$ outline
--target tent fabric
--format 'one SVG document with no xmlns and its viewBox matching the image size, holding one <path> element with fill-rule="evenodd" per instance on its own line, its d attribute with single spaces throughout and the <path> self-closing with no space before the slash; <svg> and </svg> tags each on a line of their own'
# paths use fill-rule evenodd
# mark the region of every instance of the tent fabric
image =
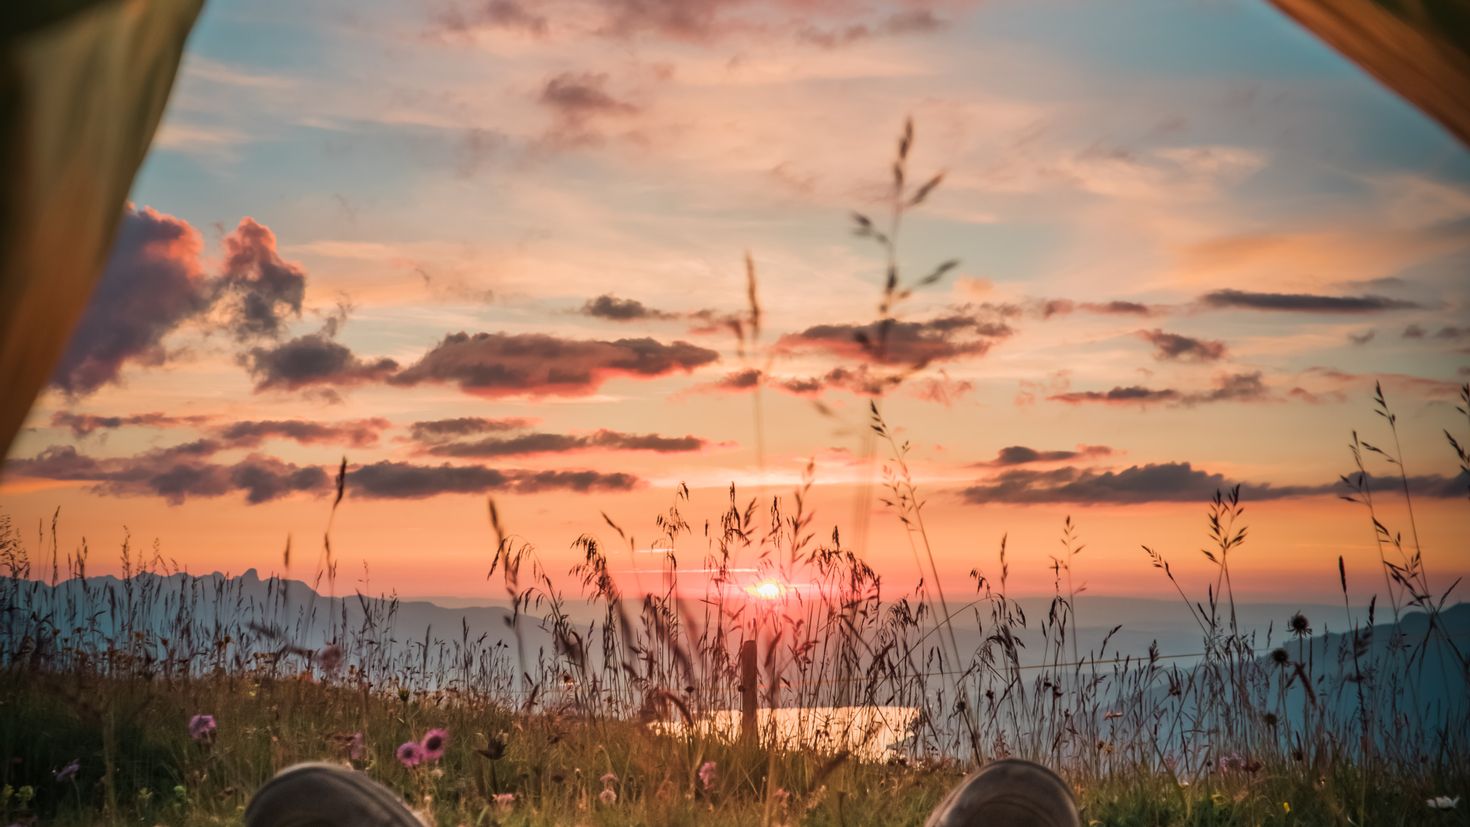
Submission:
<svg viewBox="0 0 1470 827">
<path fill-rule="evenodd" d="M 1464 143 L 1470 146 L 1470 0 L 1271 0 L 1277 8 L 1433 118 Z"/>
<path fill-rule="evenodd" d="M 0 457 L 7 452 L 28 411 L 58 361 L 102 271 L 134 177 L 156 130 L 175 76 L 185 42 L 204 0 L 23 0 L 0 12 Z"/>
</svg>

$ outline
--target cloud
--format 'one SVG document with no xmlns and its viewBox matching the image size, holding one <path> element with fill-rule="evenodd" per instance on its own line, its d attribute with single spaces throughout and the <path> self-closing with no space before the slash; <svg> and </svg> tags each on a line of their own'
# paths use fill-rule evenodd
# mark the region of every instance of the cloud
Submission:
<svg viewBox="0 0 1470 827">
<path fill-rule="evenodd" d="M 1228 401 L 1264 401 L 1272 398 L 1259 372 L 1224 374 L 1217 377 L 1213 388 L 1206 391 L 1188 392 L 1170 388 L 1154 389 L 1141 386 L 1118 386 L 1106 391 L 1070 391 L 1051 394 L 1048 399 L 1073 404 L 1095 403 L 1146 406 L 1163 404 L 1183 406 Z"/>
<path fill-rule="evenodd" d="M 917 369 L 934 362 L 984 354 L 999 340 L 1012 335 L 1013 329 L 1002 321 L 988 321 L 969 314 L 952 314 L 926 321 L 892 321 L 867 324 L 826 324 L 812 326 L 800 332 L 783 335 L 776 346 L 789 350 L 816 349 L 847 358 L 859 358 L 890 365 L 902 365 Z"/>
<path fill-rule="evenodd" d="M 613 341 L 573 340 L 545 334 L 461 333 L 448 335 L 414 364 L 387 379 L 391 384 L 411 386 L 427 382 L 454 383 L 468 393 L 491 396 L 527 393 L 539 395 L 579 395 L 593 392 L 604 382 L 615 376 L 659 377 L 679 371 L 687 372 L 718 360 L 717 352 L 682 341 L 665 344 L 650 338 L 626 338 Z"/>
<path fill-rule="evenodd" d="M 210 440 L 200 440 L 125 458 L 95 458 L 81 454 L 72 446 L 52 446 L 32 458 L 11 460 L 6 466 L 8 473 L 32 478 L 93 482 L 93 493 L 111 496 L 157 496 L 175 506 L 190 498 L 214 498 L 241 491 L 249 504 L 258 504 L 299 492 L 324 493 L 328 487 L 328 476 L 321 467 L 299 466 L 268 457 L 253 454 L 234 464 L 217 464 L 207 460 L 223 446 Z"/>
<path fill-rule="evenodd" d="M 632 489 L 640 483 L 637 478 L 624 473 L 605 473 L 594 471 L 504 471 L 477 466 L 457 466 L 446 464 L 434 466 L 388 461 L 381 461 L 354 469 L 347 475 L 347 490 L 351 496 L 384 499 L 421 499 L 444 494 L 481 494 L 493 491 L 532 493 L 556 489 L 583 492 L 597 490 L 619 491 Z"/>
<path fill-rule="evenodd" d="M 302 444 L 331 444 L 355 447 L 366 447 L 377 443 L 381 432 L 390 426 L 389 421 L 380 417 L 333 423 L 293 420 L 240 421 L 223 427 L 216 432 L 217 438 L 231 447 L 254 447 L 269 439 L 275 438 L 292 440 Z"/>
<path fill-rule="evenodd" d="M 1232 308 L 1274 311 L 1314 313 L 1362 314 L 1403 309 L 1414 309 L 1423 307 L 1417 303 L 1375 295 L 1341 296 L 1255 292 L 1242 291 L 1233 289 L 1223 289 L 1206 294 L 1199 299 L 1204 305 L 1214 308 Z"/>
<path fill-rule="evenodd" d="M 1470 338 L 1470 327 L 1444 326 L 1432 332 L 1417 324 L 1411 324 L 1402 331 L 1402 339 L 1425 339 L 1430 338 L 1443 341 L 1456 342 Z"/>
<path fill-rule="evenodd" d="M 272 230 L 245 216 L 233 232 L 224 239 L 225 259 L 219 285 L 231 307 L 227 324 L 237 339 L 243 341 L 255 338 L 279 338 L 287 316 L 300 316 L 307 277 L 299 266 L 284 261 L 278 254 L 276 238 Z"/>
<path fill-rule="evenodd" d="M 440 27 L 451 32 L 465 33 L 479 27 L 508 30 L 520 30 L 540 37 L 547 33 L 549 21 L 547 17 L 530 10 L 527 5 L 517 0 L 477 0 L 467 8 L 458 5 L 450 6 L 439 11 L 437 21 Z"/>
<path fill-rule="evenodd" d="M 51 423 L 53 427 L 68 427 L 76 437 L 83 438 L 99 430 L 113 430 L 125 427 L 143 427 L 166 428 L 181 426 L 197 426 L 209 420 L 207 416 L 188 416 L 180 417 L 157 412 L 152 412 L 122 416 L 108 416 L 62 412 L 58 412 L 52 415 Z"/>
<path fill-rule="evenodd" d="M 488 419 L 477 417 L 462 417 L 446 419 L 414 422 L 411 426 L 412 439 L 419 442 L 432 442 L 490 432 L 499 432 L 523 429 L 533 424 L 532 420 L 521 418 Z"/>
<path fill-rule="evenodd" d="M 1364 345 L 1372 341 L 1376 335 L 1376 330 L 1371 329 L 1362 332 L 1350 333 L 1348 337 L 1351 343 L 1355 345 Z"/>
<path fill-rule="evenodd" d="M 730 373 L 706 386 L 711 389 L 718 390 L 740 391 L 753 389 L 762 383 L 763 373 L 758 369 L 749 368 Z"/>
<path fill-rule="evenodd" d="M 255 392 L 274 389 L 293 390 L 314 386 L 348 386 L 382 380 L 390 377 L 400 366 L 390 358 L 362 359 L 332 338 L 333 327 L 327 330 L 298 337 L 278 345 L 254 348 L 246 356 L 247 368 L 255 380 Z"/>
<path fill-rule="evenodd" d="M 489 457 L 571 452 L 597 449 L 643 451 L 662 453 L 696 452 L 707 444 L 705 440 L 694 436 L 668 437 L 655 434 L 630 434 L 601 429 L 592 434 L 574 435 L 547 433 L 531 433 L 508 437 L 494 437 L 472 441 L 435 444 L 427 450 L 430 454 L 449 457 Z"/>
<path fill-rule="evenodd" d="M 1010 446 L 1000 449 L 994 459 L 976 464 L 983 467 L 1003 467 L 1110 456 L 1114 454 L 1114 450 L 1106 446 L 1083 445 L 1074 450 L 1054 450 L 1042 451 L 1024 446 Z"/>
<path fill-rule="evenodd" d="M 89 395 L 105 384 L 116 383 L 125 363 L 159 367 L 168 359 L 162 340 L 184 323 L 203 314 L 212 304 L 213 286 L 200 267 L 201 238 L 198 232 L 183 220 L 143 207 L 128 206 L 123 215 L 117 237 L 101 278 L 50 382 L 71 396 Z"/>
<path fill-rule="evenodd" d="M 1227 490 L 1234 484 L 1222 475 L 1195 468 L 1187 461 L 1132 466 L 1119 470 L 1084 469 L 1071 466 L 1048 470 L 1014 469 L 1005 471 L 992 479 L 964 488 L 960 493 L 965 501 L 976 504 L 997 503 L 1030 504 L 1105 504 L 1121 505 L 1160 502 L 1201 502 L 1209 500 L 1217 491 Z M 1268 484 L 1242 484 L 1242 497 L 1248 500 L 1265 500 L 1350 493 L 1341 482 L 1327 484 L 1307 486 L 1275 486 Z M 1470 477 L 1462 473 L 1456 477 L 1433 475 L 1410 478 L 1410 490 L 1416 497 L 1453 498 L 1464 496 Z M 1374 478 L 1369 485 L 1374 489 L 1387 491 L 1399 484 L 1396 479 Z"/>
<path fill-rule="evenodd" d="M 617 321 L 627 321 L 651 319 L 664 320 L 678 318 L 678 314 L 671 313 L 651 308 L 636 300 L 618 298 L 610 294 L 604 294 L 586 302 L 580 311 L 583 315 Z"/>
<path fill-rule="evenodd" d="M 927 9 L 913 9 L 894 13 L 874 24 L 856 23 L 838 28 L 823 28 L 809 24 L 798 30 L 797 36 L 799 40 L 829 49 L 845 46 L 879 37 L 934 33 L 946 29 L 949 24 Z"/>
<path fill-rule="evenodd" d="M 609 77 L 604 73 L 584 72 L 564 72 L 549 78 L 536 100 L 554 114 L 554 122 L 543 139 L 551 147 L 574 147 L 596 145 L 604 139 L 596 127 L 596 121 L 606 118 L 626 117 L 637 112 L 638 107 L 611 94 L 607 89 Z"/>
<path fill-rule="evenodd" d="M 1225 344 L 1220 341 L 1198 339 L 1179 334 L 1169 333 L 1159 329 L 1148 331 L 1140 331 L 1138 335 L 1155 346 L 1154 358 L 1163 361 L 1217 361 L 1224 357 L 1227 349 Z"/>
<path fill-rule="evenodd" d="M 610 114 L 628 114 L 636 111 L 636 107 L 611 95 L 607 90 L 608 76 L 604 73 L 582 72 L 564 72 L 550 78 L 542 89 L 539 98 L 539 102 L 567 118 L 580 119 L 595 115 Z"/>
</svg>

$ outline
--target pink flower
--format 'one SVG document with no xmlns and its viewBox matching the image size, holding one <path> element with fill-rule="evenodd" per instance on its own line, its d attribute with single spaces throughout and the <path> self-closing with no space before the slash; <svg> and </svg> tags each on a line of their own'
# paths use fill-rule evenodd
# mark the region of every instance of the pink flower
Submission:
<svg viewBox="0 0 1470 827">
<path fill-rule="evenodd" d="M 354 761 L 358 761 L 363 760 L 365 754 L 364 733 L 360 732 L 355 732 L 348 741 L 346 749 L 348 758 Z"/>
<path fill-rule="evenodd" d="M 340 667 L 343 660 L 343 653 L 341 647 L 334 643 L 326 646 L 317 651 L 315 656 L 318 665 L 323 672 L 330 673 L 334 672 Z"/>
<path fill-rule="evenodd" d="M 498 808 L 507 809 L 513 807 L 516 797 L 515 793 L 500 793 L 494 795 L 493 802 Z"/>
<path fill-rule="evenodd" d="M 436 761 L 443 757 L 449 737 L 447 731 L 441 728 L 433 728 L 426 732 L 419 743 L 424 761 Z"/>
<path fill-rule="evenodd" d="M 425 760 L 424 750 L 418 742 L 409 741 L 400 745 L 395 752 L 395 756 L 404 767 L 411 768 L 416 767 Z"/>
<path fill-rule="evenodd" d="M 600 781 L 605 785 L 611 785 L 617 783 L 619 779 L 617 775 L 611 772 L 609 772 L 600 777 Z"/>
<path fill-rule="evenodd" d="M 74 778 L 78 773 L 80 769 L 80 763 L 79 759 L 73 759 L 72 761 L 53 774 L 57 782 L 65 782 Z"/>
<path fill-rule="evenodd" d="M 698 770 L 698 777 L 703 789 L 707 791 L 713 787 L 717 778 L 717 764 L 712 761 L 705 761 Z"/>
<path fill-rule="evenodd" d="M 217 728 L 216 720 L 212 715 L 204 714 L 196 714 L 189 719 L 188 726 L 188 732 L 190 737 L 197 742 L 203 742 L 212 741 Z"/>
<path fill-rule="evenodd" d="M 607 786 L 600 792 L 598 797 L 602 804 L 609 806 L 616 803 L 617 799 L 617 793 L 611 786 Z"/>
</svg>

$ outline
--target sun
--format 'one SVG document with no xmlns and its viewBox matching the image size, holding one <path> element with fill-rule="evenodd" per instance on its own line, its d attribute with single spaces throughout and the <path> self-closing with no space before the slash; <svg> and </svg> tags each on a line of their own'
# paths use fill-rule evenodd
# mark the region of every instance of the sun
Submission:
<svg viewBox="0 0 1470 827">
<path fill-rule="evenodd" d="M 765 580 L 754 585 L 749 588 L 749 592 L 754 596 L 763 600 L 773 601 L 779 599 L 784 595 L 785 589 L 781 584 L 771 580 Z"/>
</svg>

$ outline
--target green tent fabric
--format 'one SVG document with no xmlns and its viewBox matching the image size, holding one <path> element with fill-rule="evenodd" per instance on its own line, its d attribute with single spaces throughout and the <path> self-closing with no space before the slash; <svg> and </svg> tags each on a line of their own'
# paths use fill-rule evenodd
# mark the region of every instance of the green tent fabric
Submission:
<svg viewBox="0 0 1470 827">
<path fill-rule="evenodd" d="M 171 89 L 186 39 L 204 0 L 19 0 L 0 13 L 0 458 L 5 455 L 33 402 L 57 363 L 102 271 L 134 177 L 148 149 Z"/>
</svg>

